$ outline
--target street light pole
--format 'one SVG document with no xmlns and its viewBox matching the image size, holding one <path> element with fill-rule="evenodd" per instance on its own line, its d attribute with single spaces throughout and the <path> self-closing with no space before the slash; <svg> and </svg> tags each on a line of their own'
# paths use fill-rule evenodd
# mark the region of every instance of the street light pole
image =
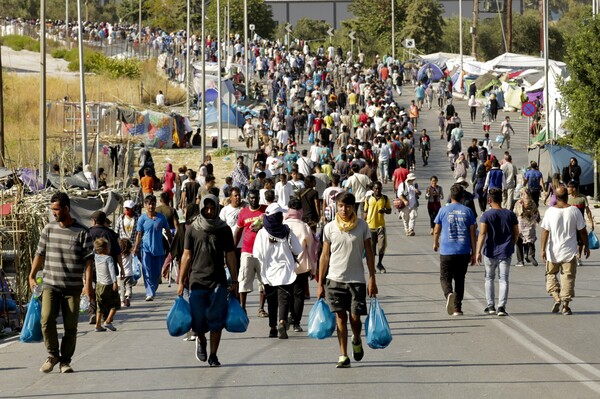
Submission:
<svg viewBox="0 0 600 399">
<path fill-rule="evenodd" d="M 40 142 L 39 147 L 40 153 L 39 166 L 39 170 L 41 182 L 45 185 L 46 183 L 46 26 L 45 22 L 46 16 L 46 4 L 45 0 L 41 0 L 40 5 L 40 76 L 41 81 L 40 88 L 40 112 L 39 116 L 40 128 Z M 0 91 L 4 89 L 0 87 Z M 86 122 L 82 119 L 82 123 Z M 79 35 L 81 38 L 81 31 Z"/>
<path fill-rule="evenodd" d="M 395 54 L 396 49 L 395 42 L 395 0 L 391 0 L 391 16 L 392 32 L 392 36 L 391 40 L 392 44 L 392 57 L 394 61 L 396 59 Z"/>
<path fill-rule="evenodd" d="M 248 52 L 249 48 L 248 37 L 248 4 L 247 0 L 244 0 L 244 49 L 245 71 L 245 93 L 247 100 L 249 97 L 249 87 L 250 83 L 249 74 L 249 59 Z"/>
<path fill-rule="evenodd" d="M 218 123 L 218 145 L 220 149 L 222 146 L 222 109 L 221 105 L 222 99 L 221 71 L 223 50 L 221 38 L 221 13 L 220 0 L 217 0 L 217 42 L 218 56 L 217 60 L 218 62 L 217 81 L 218 87 L 217 85 L 218 95 L 217 101 Z"/>
<path fill-rule="evenodd" d="M 187 15 L 186 38 L 186 55 L 185 60 L 186 64 L 185 73 L 185 78 L 186 100 L 186 106 L 185 111 L 189 119 L 190 113 L 190 77 L 190 63 L 191 59 L 190 52 L 190 42 L 191 38 L 190 23 L 190 0 L 187 0 Z"/>
<path fill-rule="evenodd" d="M 461 93 L 462 95 L 462 90 L 464 87 L 464 82 L 463 77 L 464 79 L 463 58 L 463 35 L 462 12 L 462 0 L 459 0 L 459 36 L 460 58 L 460 69 L 461 67 L 460 74 L 460 85 Z"/>
<path fill-rule="evenodd" d="M 86 111 L 85 84 L 84 73 L 85 73 L 83 47 L 83 26 L 82 19 L 81 0 L 77 0 L 78 7 L 78 41 L 79 61 L 80 83 L 80 100 L 81 122 L 82 144 L 81 142 L 82 156 L 82 165 L 86 165 L 88 160 L 87 155 L 87 134 Z"/>
<path fill-rule="evenodd" d="M 201 135 L 202 163 L 204 163 L 206 158 L 206 111 L 205 107 L 206 103 L 205 101 L 206 85 L 206 67 L 205 63 L 206 55 L 205 56 L 206 48 L 205 16 L 205 6 L 206 0 L 202 0 L 202 4 L 201 19 L 202 20 L 201 27 L 202 31 L 201 40 L 201 55 L 202 59 L 201 62 L 201 70 L 202 74 L 201 83 L 201 118 L 202 122 L 201 129 Z"/>
</svg>

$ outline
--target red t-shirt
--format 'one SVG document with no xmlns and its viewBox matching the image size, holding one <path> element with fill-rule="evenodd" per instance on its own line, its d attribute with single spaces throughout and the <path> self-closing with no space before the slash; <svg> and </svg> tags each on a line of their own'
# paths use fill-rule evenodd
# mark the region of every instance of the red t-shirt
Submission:
<svg viewBox="0 0 600 399">
<path fill-rule="evenodd" d="M 263 215 L 266 209 L 267 208 L 263 205 L 256 210 L 252 210 L 248 207 L 243 208 L 238 216 L 238 220 L 237 225 L 238 228 L 243 228 L 242 249 L 242 253 L 253 253 L 253 247 L 257 232 L 252 231 L 251 227 L 253 223 Z"/>
<path fill-rule="evenodd" d="M 403 167 L 399 167 L 394 171 L 393 175 L 395 178 L 395 184 L 394 189 L 397 190 L 398 186 L 403 182 L 404 182 L 409 173 L 408 169 Z"/>
</svg>

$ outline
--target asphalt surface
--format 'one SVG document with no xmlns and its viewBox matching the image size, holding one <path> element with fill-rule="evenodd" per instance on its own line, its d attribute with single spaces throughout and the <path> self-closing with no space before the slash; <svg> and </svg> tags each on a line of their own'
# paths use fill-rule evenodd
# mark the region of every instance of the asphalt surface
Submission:
<svg viewBox="0 0 600 399">
<path fill-rule="evenodd" d="M 352 362 L 351 369 L 335 369 L 339 348 L 335 337 L 321 341 L 308 338 L 305 333 L 290 332 L 288 340 L 268 339 L 268 321 L 257 317 L 258 296 L 254 293 L 249 296 L 250 327 L 245 334 L 224 333 L 219 352 L 222 368 L 211 368 L 195 359 L 193 343 L 168 336 L 165 324 L 166 315 L 176 295 L 176 288 L 161 285 L 155 302 L 144 302 L 143 286 L 135 286 L 132 307 L 117 313 L 115 324 L 119 331 L 98 333 L 82 317 L 79 327 L 78 346 L 72 363 L 75 373 L 63 376 L 56 371 L 46 375 L 38 371 L 46 356 L 43 344 L 22 344 L 13 340 L 0 343 L 0 398 L 59 398 L 181 398 L 194 396 L 204 398 L 244 398 L 269 397 L 292 398 L 372 397 L 385 398 L 594 398 L 600 396 L 600 347 L 595 343 L 600 324 L 597 299 L 600 276 L 600 251 L 595 251 L 578 271 L 572 317 L 549 313 L 553 300 L 545 292 L 544 267 L 511 268 L 509 301 L 507 307 L 510 316 L 501 318 L 482 314 L 485 304 L 483 270 L 481 266 L 471 266 L 467 275 L 463 317 L 447 316 L 439 279 L 439 255 L 433 252 L 426 209 L 421 207 L 415 237 L 406 237 L 395 213 L 387 217 L 389 246 L 384 261 L 388 274 L 377 274 L 379 296 L 393 332 L 393 342 L 384 350 L 365 349 L 366 353 L 362 362 Z M 416 174 L 421 187 L 425 187 L 431 175 L 436 174 L 447 193 L 451 183 L 451 174 L 445 154 L 447 143 L 436 138 L 438 110 L 424 111 L 419 126 L 428 128 L 434 141 L 429 167 L 417 166 Z M 526 166 L 527 125 L 512 112 L 516 134 L 512 142 L 512 153 L 517 167 Z M 465 142 L 483 136 L 480 123 L 470 124 L 465 101 L 454 101 L 465 125 Z M 314 301 L 317 286 L 311 282 L 312 299 L 307 302 L 302 325 L 306 331 L 307 315 Z M 408 87 L 400 101 L 406 104 L 410 100 Z M 492 138 L 499 132 L 499 121 L 492 126 Z M 383 192 L 393 195 L 389 184 Z"/>
</svg>

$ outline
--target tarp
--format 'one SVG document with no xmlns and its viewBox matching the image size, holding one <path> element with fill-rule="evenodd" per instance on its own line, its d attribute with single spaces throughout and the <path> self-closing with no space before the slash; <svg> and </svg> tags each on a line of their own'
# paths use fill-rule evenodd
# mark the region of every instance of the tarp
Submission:
<svg viewBox="0 0 600 399">
<path fill-rule="evenodd" d="M 500 80 L 495 74 L 491 73 L 487 73 L 478 77 L 474 82 L 479 92 L 488 90 L 492 86 L 500 86 L 501 84 Z"/>
<path fill-rule="evenodd" d="M 135 113 L 137 114 L 135 123 L 127 122 L 122 122 L 122 132 L 123 136 L 131 135 L 138 136 L 142 138 L 146 146 L 160 148 L 171 148 L 173 144 L 173 117 L 167 114 L 147 110 Z"/>
<path fill-rule="evenodd" d="M 88 227 L 92 225 L 91 217 L 94 212 L 98 210 L 104 211 L 111 220 L 110 216 L 119 208 L 122 199 L 121 195 L 113 191 L 108 191 L 101 194 L 101 196 L 84 198 L 71 196 L 70 199 L 71 205 L 70 210 L 71 216 L 79 222 Z M 50 211 L 49 220 L 53 220 L 53 218 Z"/>
<path fill-rule="evenodd" d="M 483 66 L 489 71 L 501 68 L 507 68 L 512 70 L 519 69 L 544 69 L 545 62 L 543 58 L 512 53 L 505 53 L 493 59 L 486 62 Z M 549 68 L 556 74 L 566 77 L 566 64 L 563 62 L 549 60 Z"/>
<path fill-rule="evenodd" d="M 570 157 L 576 158 L 582 171 L 580 179 L 581 192 L 587 192 L 591 186 L 593 192 L 593 186 L 594 172 L 593 161 L 590 155 L 576 150 L 568 146 L 563 146 L 546 144 L 538 150 L 529 151 L 528 156 L 529 160 L 538 162 L 539 156 L 539 169 L 542 173 L 546 182 L 550 179 L 553 173 L 560 173 L 562 176 L 562 169 L 569 164 Z"/>
<path fill-rule="evenodd" d="M 222 119 L 222 123 L 223 127 L 227 127 L 229 125 L 238 127 L 242 127 L 245 123 L 244 116 L 242 112 L 237 112 L 233 106 L 229 107 L 224 103 L 221 104 Z M 206 117 L 207 126 L 216 125 L 218 122 L 218 111 L 214 104 L 210 104 L 206 109 L 205 113 Z M 198 111 L 199 124 L 201 125 L 200 114 Z"/>
</svg>

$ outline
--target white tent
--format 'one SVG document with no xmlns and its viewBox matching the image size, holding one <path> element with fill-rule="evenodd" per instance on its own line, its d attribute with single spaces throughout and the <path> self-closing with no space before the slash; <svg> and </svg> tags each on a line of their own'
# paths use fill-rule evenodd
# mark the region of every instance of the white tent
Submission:
<svg viewBox="0 0 600 399">
<path fill-rule="evenodd" d="M 543 58 L 511 53 L 505 53 L 485 63 L 484 64 L 484 68 L 488 71 L 496 70 L 500 68 L 515 69 L 543 69 L 545 62 Z M 567 76 L 566 64 L 558 61 L 550 60 L 549 63 L 550 70 L 557 75 L 565 77 Z"/>
</svg>

